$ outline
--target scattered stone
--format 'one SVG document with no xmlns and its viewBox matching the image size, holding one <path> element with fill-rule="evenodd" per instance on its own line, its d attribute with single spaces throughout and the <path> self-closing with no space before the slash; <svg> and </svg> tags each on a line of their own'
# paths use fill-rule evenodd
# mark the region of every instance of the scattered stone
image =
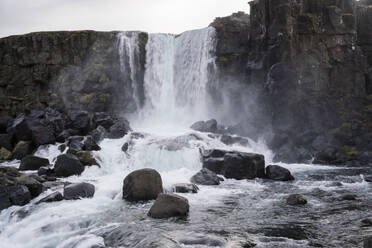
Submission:
<svg viewBox="0 0 372 248">
<path fill-rule="evenodd" d="M 307 201 L 302 195 L 298 194 L 292 194 L 288 196 L 287 201 L 286 201 L 288 205 L 296 206 L 297 205 L 303 205 L 307 204 Z"/>
<path fill-rule="evenodd" d="M 63 196 L 64 194 L 64 199 L 69 200 L 76 200 L 82 198 L 91 198 L 94 196 L 95 190 L 95 186 L 91 184 L 87 183 L 77 183 L 73 184 L 70 184 L 64 187 L 64 191 Z"/>
<path fill-rule="evenodd" d="M 57 177 L 68 177 L 74 175 L 79 175 L 84 171 L 84 167 L 77 157 L 75 155 L 71 154 L 63 154 L 58 156 L 54 167 L 55 173 Z"/>
<path fill-rule="evenodd" d="M 219 185 L 222 180 L 223 182 L 223 179 L 217 176 L 217 174 L 205 168 L 204 168 L 196 174 L 191 178 L 191 182 L 196 184 L 203 185 Z"/>
<path fill-rule="evenodd" d="M 28 155 L 29 155 L 32 153 L 33 149 L 33 147 L 30 141 L 19 141 L 15 147 L 12 154 L 12 158 L 15 159 L 21 160 L 22 159 Z"/>
<path fill-rule="evenodd" d="M 45 203 L 61 201 L 64 199 L 62 194 L 59 192 L 55 192 L 43 198 L 36 203 L 36 204 Z"/>
<path fill-rule="evenodd" d="M 134 201 L 151 200 L 156 199 L 159 194 L 163 192 L 162 181 L 160 174 L 156 170 L 152 169 L 142 169 L 131 172 L 124 180 L 123 189 L 123 199 L 130 201 Z"/>
<path fill-rule="evenodd" d="M 148 213 L 149 216 L 153 218 L 160 218 L 181 217 L 185 217 L 188 215 L 189 211 L 189 204 L 187 199 L 183 197 L 173 194 L 159 194 L 155 202 Z"/>
<path fill-rule="evenodd" d="M 199 247 L 226 247 L 226 241 L 222 238 L 213 237 L 204 235 L 199 235 L 201 236 L 191 237 L 185 238 L 180 240 L 180 243 L 186 246 Z"/>
<path fill-rule="evenodd" d="M 180 184 L 176 184 L 172 186 L 173 190 L 173 192 L 180 193 L 196 193 L 200 190 L 199 189 L 196 184 L 190 184 L 182 183 Z"/>
<path fill-rule="evenodd" d="M 37 170 L 42 167 L 49 165 L 49 161 L 48 159 L 35 156 L 31 155 L 28 155 L 22 159 L 20 165 L 19 170 Z"/>
<path fill-rule="evenodd" d="M 276 165 L 270 165 L 266 167 L 266 177 L 269 179 L 279 181 L 290 181 L 294 180 L 294 178 L 289 170 L 283 167 Z"/>
</svg>

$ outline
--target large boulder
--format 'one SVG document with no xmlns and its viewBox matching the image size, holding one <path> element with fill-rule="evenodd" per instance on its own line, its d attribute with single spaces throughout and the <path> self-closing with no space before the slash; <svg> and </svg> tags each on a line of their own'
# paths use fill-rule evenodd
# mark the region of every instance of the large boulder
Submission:
<svg viewBox="0 0 372 248">
<path fill-rule="evenodd" d="M 88 133 L 90 129 L 90 120 L 89 113 L 86 111 L 73 111 L 67 114 L 71 122 L 71 128 L 77 130 L 82 134 L 84 135 Z"/>
<path fill-rule="evenodd" d="M 53 144 L 57 141 L 56 140 L 53 129 L 48 126 L 44 124 L 39 120 L 30 120 L 29 122 L 29 126 L 32 132 L 32 140 L 35 146 L 38 146 L 48 144 Z"/>
<path fill-rule="evenodd" d="M 279 181 L 289 181 L 294 180 L 294 178 L 289 170 L 280 166 L 276 165 L 270 165 L 266 167 L 266 177 L 269 179 Z"/>
<path fill-rule="evenodd" d="M 181 217 L 185 217 L 188 215 L 189 211 L 189 204 L 187 199 L 183 197 L 173 194 L 159 194 L 155 202 L 151 208 L 148 213 L 149 216 L 153 218 L 160 218 Z"/>
<path fill-rule="evenodd" d="M 71 154 L 63 154 L 58 156 L 54 167 L 55 175 L 58 177 L 68 177 L 74 175 L 79 175 L 84 171 L 84 167 L 83 165 L 75 155 Z"/>
<path fill-rule="evenodd" d="M 3 147 L 1 148 L 0 149 L 0 160 L 10 160 L 12 156 L 12 153 L 5 148 Z"/>
<path fill-rule="evenodd" d="M 37 170 L 42 167 L 49 165 L 49 161 L 48 159 L 35 156 L 31 155 L 28 155 L 22 159 L 20 165 L 19 170 Z"/>
<path fill-rule="evenodd" d="M 130 201 L 152 200 L 157 198 L 158 195 L 163 192 L 162 180 L 160 174 L 156 170 L 152 169 L 143 169 L 134 171 L 127 176 L 124 180 L 123 189 L 123 199 Z"/>
<path fill-rule="evenodd" d="M 223 182 L 223 179 L 217 176 L 217 174 L 205 168 L 202 169 L 202 170 L 197 173 L 190 179 L 192 183 L 198 184 L 201 185 L 219 185 L 222 180 Z"/>
<path fill-rule="evenodd" d="M 100 126 L 98 126 L 98 127 L 90 132 L 89 135 L 92 136 L 95 142 L 98 143 L 103 140 L 103 139 L 107 137 L 107 131 L 104 127 Z"/>
<path fill-rule="evenodd" d="M 113 139 L 118 139 L 124 137 L 131 129 L 127 120 L 123 119 L 120 119 L 116 121 L 116 123 L 110 127 L 108 134 L 108 138 Z"/>
<path fill-rule="evenodd" d="M 212 120 L 204 121 L 200 121 L 193 124 L 190 128 L 197 131 L 204 132 L 209 132 L 213 133 L 217 132 L 218 128 L 218 125 L 216 120 L 214 119 L 210 119 Z"/>
<path fill-rule="evenodd" d="M 26 141 L 30 141 L 32 138 L 32 132 L 30 128 L 28 120 L 27 120 L 25 115 L 21 114 L 22 115 L 19 115 L 14 119 L 12 124 L 7 130 L 8 133 L 13 133 L 15 136 L 17 141 L 22 141 L 20 140 Z"/>
<path fill-rule="evenodd" d="M 36 179 L 29 176 L 22 176 L 18 178 L 17 179 L 18 184 L 19 184 L 23 185 L 27 187 L 30 193 L 32 198 L 39 196 L 43 191 L 43 184 L 36 180 Z"/>
<path fill-rule="evenodd" d="M 59 192 L 55 192 L 39 200 L 36 204 L 45 203 L 60 201 L 62 201 L 64 199 L 62 194 Z"/>
<path fill-rule="evenodd" d="M 92 120 L 93 125 L 95 128 L 99 126 L 101 126 L 108 130 L 114 123 L 114 119 L 108 114 L 104 112 L 96 112 L 93 117 Z"/>
<path fill-rule="evenodd" d="M 70 184 L 64 187 L 64 191 L 63 196 L 64 194 L 64 199 L 69 200 L 76 200 L 82 198 L 91 198 L 94 196 L 95 190 L 95 186 L 91 184 L 82 182 L 84 183 L 80 183 Z"/>
</svg>

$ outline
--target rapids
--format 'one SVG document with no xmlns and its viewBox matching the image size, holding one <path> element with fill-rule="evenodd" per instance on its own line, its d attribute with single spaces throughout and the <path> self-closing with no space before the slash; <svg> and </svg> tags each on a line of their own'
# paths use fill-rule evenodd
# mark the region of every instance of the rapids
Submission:
<svg viewBox="0 0 372 248">
<path fill-rule="evenodd" d="M 102 150 L 94 152 L 102 167 L 87 167 L 81 176 L 72 176 L 58 181 L 63 182 L 89 182 L 96 186 L 94 198 L 71 201 L 35 204 L 38 200 L 55 191 L 63 192 L 63 184 L 56 184 L 25 206 L 13 206 L 0 212 L 0 248 L 50 248 L 147 247 L 174 247 L 175 242 L 181 247 L 250 247 L 251 241 L 259 247 L 359 247 L 366 227 L 361 227 L 360 220 L 372 216 L 371 185 L 363 180 L 362 174 L 371 173 L 371 169 L 294 164 L 279 164 L 291 170 L 296 182 L 271 182 L 260 179 L 239 181 L 230 179 L 217 186 L 201 186 L 198 194 L 180 194 L 190 201 L 190 214 L 187 220 L 155 220 L 145 216 L 153 202 L 134 204 L 122 200 L 123 178 L 132 171 L 141 168 L 154 168 L 160 172 L 166 190 L 170 192 L 172 184 L 190 182 L 190 177 L 201 169 L 199 148 L 218 148 L 264 154 L 268 166 L 272 161 L 273 155 L 263 141 L 250 141 L 247 146 L 227 146 L 212 136 L 189 129 L 192 122 L 212 117 L 208 89 L 214 69 L 215 32 L 213 28 L 185 32 L 178 36 L 163 34 L 150 34 L 147 50 L 147 61 L 145 79 L 145 91 L 146 101 L 144 107 L 129 118 L 134 131 L 124 137 L 116 140 L 105 139 L 100 144 Z M 119 36 L 119 48 L 122 70 L 135 74 L 136 33 L 124 33 Z M 302 193 L 310 202 L 304 207 L 293 207 L 286 205 L 285 200 L 288 194 Z M 40 147 L 36 155 L 48 158 L 53 162 L 60 153 L 57 144 Z M 341 201 L 341 196 L 347 193 L 357 194 L 357 201 Z M 120 150 L 125 141 L 130 143 L 129 150 L 125 153 Z M 19 167 L 19 160 L 2 165 Z"/>
</svg>

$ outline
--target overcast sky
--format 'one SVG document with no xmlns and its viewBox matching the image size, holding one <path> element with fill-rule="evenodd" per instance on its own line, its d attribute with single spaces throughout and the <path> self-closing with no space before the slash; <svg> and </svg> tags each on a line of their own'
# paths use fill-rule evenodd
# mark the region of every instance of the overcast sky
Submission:
<svg viewBox="0 0 372 248">
<path fill-rule="evenodd" d="M 215 17 L 229 15 L 234 12 L 240 11 L 249 12 L 248 0 L 131 0 L 0 0 L 0 37 L 37 31 L 64 30 L 83 30 L 87 29 L 107 31 L 114 30 L 138 30 L 151 32 L 176 33 L 180 33 L 187 30 L 206 27 L 212 22 Z"/>
</svg>

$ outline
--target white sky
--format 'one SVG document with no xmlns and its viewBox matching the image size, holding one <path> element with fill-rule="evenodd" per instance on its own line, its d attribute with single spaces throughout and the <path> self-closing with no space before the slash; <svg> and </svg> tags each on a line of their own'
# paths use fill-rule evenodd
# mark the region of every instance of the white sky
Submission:
<svg viewBox="0 0 372 248">
<path fill-rule="evenodd" d="M 179 33 L 188 30 L 206 27 L 213 21 L 215 17 L 227 16 L 234 12 L 240 11 L 249 12 L 248 0 L 0 0 L 0 37 L 37 31 L 68 30 L 84 30 L 88 29 L 105 31 L 118 30 L 122 31 L 137 30 L 145 31 L 155 33 L 159 32 L 168 33 Z"/>
</svg>

